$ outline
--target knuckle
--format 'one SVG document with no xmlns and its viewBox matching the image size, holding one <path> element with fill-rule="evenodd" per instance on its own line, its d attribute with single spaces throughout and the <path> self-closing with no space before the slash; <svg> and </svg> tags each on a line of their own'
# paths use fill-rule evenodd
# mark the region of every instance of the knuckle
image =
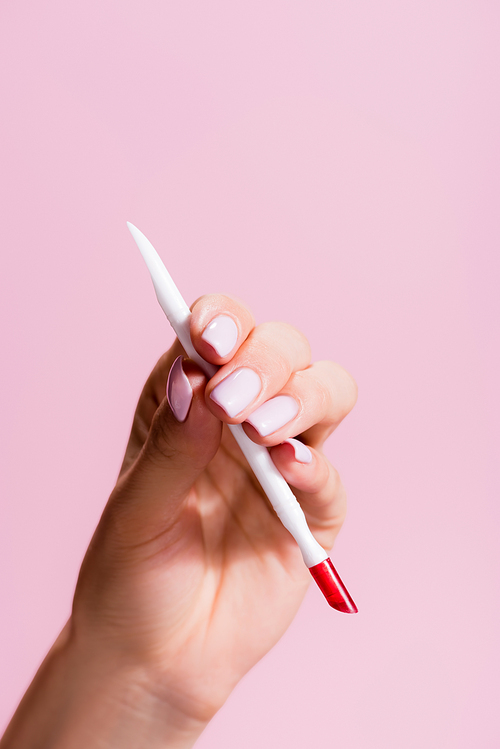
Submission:
<svg viewBox="0 0 500 749">
<path fill-rule="evenodd" d="M 346 383 L 348 411 L 349 412 L 353 409 L 357 401 L 358 395 L 358 387 L 356 382 L 352 375 L 344 369 L 344 371 L 346 378 Z"/>
<path fill-rule="evenodd" d="M 311 354 L 309 342 L 305 335 L 288 323 L 280 322 L 264 322 L 258 326 L 256 341 L 261 352 L 267 361 L 272 362 L 274 373 L 278 374 L 283 382 L 287 381 L 295 370 L 307 366 L 310 360 Z"/>
<path fill-rule="evenodd" d="M 178 451 L 171 438 L 171 430 L 168 429 L 165 419 L 158 418 L 158 413 L 152 421 L 146 445 L 146 450 L 151 459 L 154 463 L 159 462 L 170 461 L 176 456 Z"/>
<path fill-rule="evenodd" d="M 294 349 L 294 356 L 296 360 L 302 364 L 310 361 L 311 355 L 311 349 L 309 341 L 305 334 L 297 328 L 287 323 L 281 323 L 284 327 L 288 335 L 287 337 L 291 345 Z"/>
<path fill-rule="evenodd" d="M 318 472 L 311 480 L 310 486 L 308 488 L 309 493 L 313 495 L 318 494 L 323 493 L 326 486 L 328 478 L 327 476 L 323 475 Z"/>
<path fill-rule="evenodd" d="M 159 408 L 153 419 L 145 445 L 145 452 L 151 463 L 164 465 L 166 461 L 170 462 L 174 460 L 178 462 L 183 460 L 188 457 L 181 448 L 178 438 L 176 438 L 175 419 L 170 410 L 166 408 Z"/>
<path fill-rule="evenodd" d="M 278 351 L 269 351 L 269 358 L 273 364 L 274 375 L 277 375 L 281 383 L 285 384 L 289 379 L 293 371 L 290 361 L 284 352 Z"/>
<path fill-rule="evenodd" d="M 325 377 L 322 382 L 322 393 L 324 400 L 325 408 L 333 409 L 335 413 L 334 421 L 341 420 L 347 416 L 353 408 L 357 400 L 358 392 L 357 384 L 353 377 L 342 367 L 338 364 L 331 361 L 325 361 L 320 363 L 324 373 Z"/>
<path fill-rule="evenodd" d="M 142 450 L 142 459 L 156 467 L 166 468 L 166 464 L 175 465 L 176 469 L 187 465 L 194 469 L 201 469 L 207 464 L 207 451 L 210 452 L 210 446 L 208 442 L 204 449 L 192 444 L 190 440 L 179 438 L 179 424 L 173 415 L 169 407 L 165 406 L 157 410 L 150 427 L 147 439 Z"/>
<path fill-rule="evenodd" d="M 281 349 L 276 347 L 274 341 L 267 337 L 259 342 L 260 356 L 267 365 L 266 369 L 268 369 L 273 378 L 278 378 L 284 385 L 288 380 L 292 373 L 292 365 L 289 357 L 286 352 Z"/>
<path fill-rule="evenodd" d="M 330 474 L 331 490 L 333 495 L 336 496 L 340 493 L 340 491 L 343 487 L 341 479 L 339 474 L 336 468 L 330 465 Z"/>
</svg>

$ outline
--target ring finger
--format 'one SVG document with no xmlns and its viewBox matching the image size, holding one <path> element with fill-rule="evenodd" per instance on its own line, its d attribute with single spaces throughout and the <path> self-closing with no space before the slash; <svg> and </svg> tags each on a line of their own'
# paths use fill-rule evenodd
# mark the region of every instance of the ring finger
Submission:
<svg viewBox="0 0 500 749">
<path fill-rule="evenodd" d="M 279 393 L 251 411 L 247 416 L 244 428 L 248 436 L 257 443 L 268 446 L 279 444 L 287 439 L 307 432 L 306 439 L 308 444 L 319 447 L 351 410 L 356 402 L 357 388 L 351 376 L 339 365 L 329 361 L 320 361 L 305 369 L 294 373 Z"/>
</svg>

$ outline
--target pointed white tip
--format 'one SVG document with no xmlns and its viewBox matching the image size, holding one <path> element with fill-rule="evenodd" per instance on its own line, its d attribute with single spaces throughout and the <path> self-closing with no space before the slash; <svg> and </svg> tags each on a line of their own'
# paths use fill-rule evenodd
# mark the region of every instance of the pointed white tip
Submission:
<svg viewBox="0 0 500 749">
<path fill-rule="evenodd" d="M 173 314 L 182 313 L 182 315 L 189 315 L 189 310 L 158 254 L 151 243 L 143 233 L 131 223 L 127 221 L 127 225 L 138 247 L 150 273 L 156 293 L 159 302 L 168 317 Z"/>
<path fill-rule="evenodd" d="M 140 239 L 138 238 L 143 237 L 146 239 L 142 233 L 135 225 L 128 221 L 126 223 L 129 230 L 136 242 L 139 243 Z"/>
<path fill-rule="evenodd" d="M 130 222 L 127 221 L 127 226 L 147 264 L 151 272 L 150 264 L 151 260 L 161 263 L 161 261 L 155 250 L 150 242 L 142 232 L 134 225 Z"/>
</svg>

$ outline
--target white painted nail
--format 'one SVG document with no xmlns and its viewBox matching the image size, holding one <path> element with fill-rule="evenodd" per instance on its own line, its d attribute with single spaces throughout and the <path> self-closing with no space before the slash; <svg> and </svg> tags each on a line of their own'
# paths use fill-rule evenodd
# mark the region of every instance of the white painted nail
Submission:
<svg viewBox="0 0 500 749">
<path fill-rule="evenodd" d="M 238 329 L 236 324 L 232 318 L 226 315 L 219 315 L 210 322 L 206 327 L 201 336 L 202 340 L 208 343 L 216 352 L 219 357 L 224 358 L 232 351 L 236 344 L 238 337 Z"/>
<path fill-rule="evenodd" d="M 209 397 L 222 408 L 232 419 L 251 403 L 255 400 L 262 388 L 262 384 L 259 376 L 254 370 L 247 368 L 241 368 L 236 370 L 215 387 Z"/>
<path fill-rule="evenodd" d="M 262 436 L 268 436 L 286 424 L 296 416 L 299 410 L 299 405 L 292 396 L 283 395 L 270 399 L 250 414 L 247 420 L 258 432 Z"/>
<path fill-rule="evenodd" d="M 294 450 L 295 456 L 296 461 L 304 464 L 308 464 L 312 462 L 313 456 L 311 452 L 307 446 L 299 440 L 292 438 L 283 441 L 292 446 Z"/>
</svg>

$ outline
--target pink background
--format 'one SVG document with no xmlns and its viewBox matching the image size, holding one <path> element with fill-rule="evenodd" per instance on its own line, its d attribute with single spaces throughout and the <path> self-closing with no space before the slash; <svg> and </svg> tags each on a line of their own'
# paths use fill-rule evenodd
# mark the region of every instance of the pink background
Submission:
<svg viewBox="0 0 500 749">
<path fill-rule="evenodd" d="M 357 617 L 337 615 L 312 588 L 297 618 L 276 648 L 244 679 L 198 743 L 200 749 L 317 746 L 349 749 L 496 748 L 500 744 L 499 688 L 498 358 L 500 6 L 496 2 L 427 0 L 364 2 L 211 2 L 22 0 L 3 4 L 0 11 L 0 68 L 2 392 L 2 486 L 0 544 L 0 724 L 7 720 L 68 614 L 80 561 L 116 477 L 139 390 L 153 363 L 173 339 L 124 221 L 134 221 L 155 243 L 189 302 L 206 291 L 230 291 L 250 303 L 259 321 L 282 317 L 309 333 L 315 358 L 335 358 L 355 375 L 361 393 L 355 410 L 329 442 L 329 453 L 350 491 L 350 513 L 333 555 L 360 608 Z"/>
</svg>

